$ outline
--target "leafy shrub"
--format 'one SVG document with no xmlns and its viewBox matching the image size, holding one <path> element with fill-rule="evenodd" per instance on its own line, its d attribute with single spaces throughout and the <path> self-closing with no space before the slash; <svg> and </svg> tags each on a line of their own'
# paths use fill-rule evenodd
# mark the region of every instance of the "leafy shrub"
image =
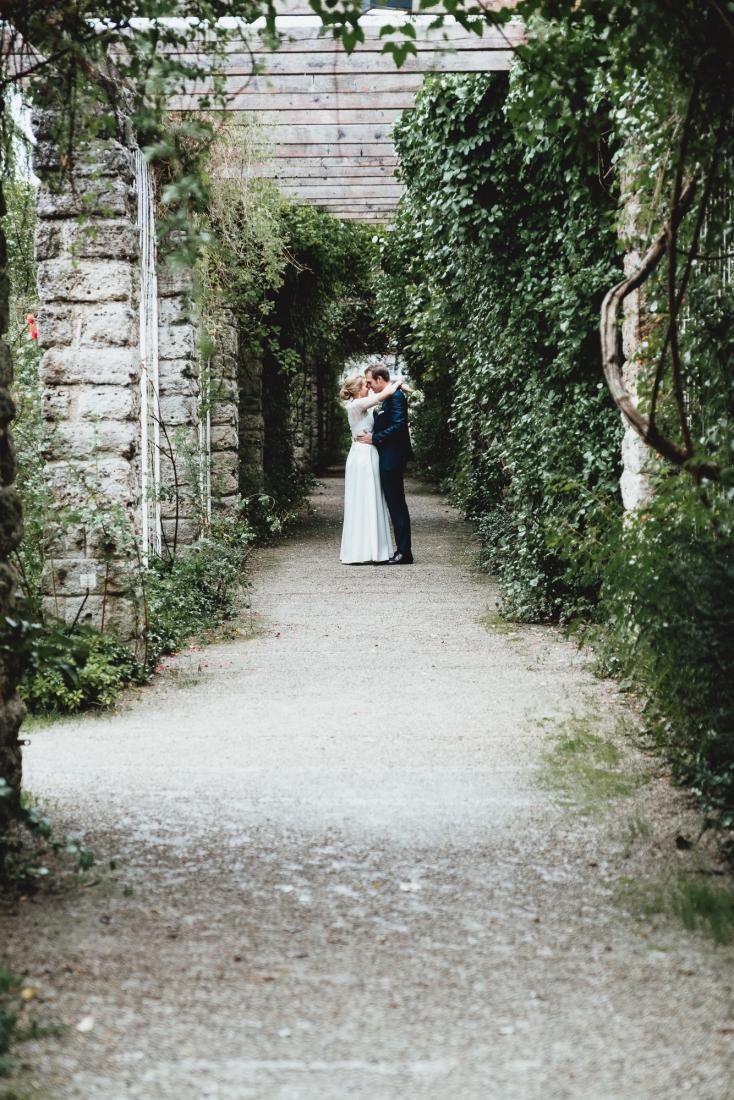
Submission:
<svg viewBox="0 0 734 1100">
<path fill-rule="evenodd" d="M 278 508 L 272 497 L 260 494 L 249 498 L 238 497 L 231 507 L 213 517 L 207 535 L 188 547 L 183 547 L 175 558 L 152 559 L 144 579 L 148 623 L 146 629 L 147 661 L 153 665 L 161 654 L 173 652 L 189 637 L 217 627 L 235 618 L 245 606 L 247 585 L 246 568 L 252 545 L 267 543 L 279 535 L 295 516 L 295 510 Z M 300 503 L 304 489 L 293 497 Z"/>
<path fill-rule="evenodd" d="M 68 836 L 60 838 L 54 835 L 52 823 L 43 809 L 36 805 L 25 791 L 20 794 L 8 785 L 5 779 L 0 778 L 0 891 L 31 885 L 50 870 L 47 865 L 49 857 L 65 853 L 73 857 L 80 870 L 87 870 L 94 864 L 94 857 L 76 838 Z M 2 989 L 2 971 L 0 971 L 0 993 Z"/>
<path fill-rule="evenodd" d="M 722 816 L 725 822 L 734 824 L 734 540 L 730 518 L 732 489 L 708 487 L 705 498 L 681 476 L 665 478 L 644 513 L 627 520 L 609 540 L 602 604 L 599 613 L 604 628 L 595 635 L 607 670 L 642 692 L 649 733 L 671 761 L 675 777 L 690 786 L 701 798 L 705 808 Z"/>
<path fill-rule="evenodd" d="M 413 110 L 396 125 L 396 146 L 406 190 L 393 231 L 384 244 L 378 302 L 385 320 L 427 398 L 413 420 L 421 468 L 450 476 L 453 497 L 487 537 L 487 556 L 500 578 L 506 613 L 519 620 L 575 616 L 594 605 L 599 585 L 569 571 L 562 549 L 548 539 L 561 514 L 581 514 L 585 493 L 601 489 L 618 500 L 620 418 L 601 380 L 598 311 L 603 291 L 619 277 L 614 219 L 617 197 L 598 184 L 596 150 L 593 161 L 577 159 L 575 145 L 562 139 L 529 141 L 508 118 L 508 105 L 517 94 L 523 76 L 490 75 L 434 77 L 426 82 Z"/>
<path fill-rule="evenodd" d="M 34 714 L 66 714 L 93 706 L 108 707 L 115 701 L 124 687 L 131 682 L 141 682 L 148 677 L 146 669 L 134 656 L 129 646 L 111 636 L 88 627 L 77 627 L 66 635 L 68 647 L 63 666 L 56 660 L 42 659 L 20 684 L 19 692 L 29 711 Z M 58 638 L 61 632 L 52 632 Z"/>
<path fill-rule="evenodd" d="M 191 546 L 183 549 L 176 558 L 152 559 L 145 580 L 149 621 L 146 633 L 149 660 L 154 660 L 161 654 L 173 652 L 179 648 L 185 639 L 193 634 L 199 634 L 235 617 L 241 606 L 241 592 L 236 588 L 237 578 L 228 555 L 214 539 L 201 539 Z"/>
<path fill-rule="evenodd" d="M 3 1004 L 0 1008 L 0 1056 L 7 1054 L 11 1044 L 17 1021 L 17 1013 L 7 1010 L 11 1007 L 8 1002 L 11 995 L 19 991 L 23 981 L 3 966 L 0 970 L 0 1000 Z"/>
</svg>

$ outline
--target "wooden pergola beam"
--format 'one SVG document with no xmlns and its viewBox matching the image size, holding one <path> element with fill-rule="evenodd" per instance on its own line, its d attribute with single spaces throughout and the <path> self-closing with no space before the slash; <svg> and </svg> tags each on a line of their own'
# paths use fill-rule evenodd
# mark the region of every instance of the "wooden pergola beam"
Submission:
<svg viewBox="0 0 734 1100">
<path fill-rule="evenodd" d="M 253 165 L 253 175 L 274 177 L 286 194 L 329 210 L 338 216 L 369 221 L 389 221 L 399 201 L 402 187 L 394 175 L 396 160 L 391 130 L 403 111 L 410 110 L 426 76 L 435 73 L 480 73 L 509 70 L 513 46 L 522 41 L 523 29 L 517 22 L 500 29 L 487 27 L 482 37 L 467 32 L 449 18 L 442 31 L 428 29 L 432 17 L 391 10 L 368 13 L 361 21 L 366 40 L 350 55 L 329 34 L 323 35 L 320 21 L 305 8 L 302 0 L 283 0 L 277 27 L 285 38 L 277 51 L 268 51 L 254 28 L 244 34 L 248 46 L 232 43 L 227 66 L 227 88 L 234 113 L 252 114 L 262 125 L 273 152 L 267 164 Z M 386 23 L 397 25 L 410 20 L 415 28 L 417 56 L 409 56 L 401 69 L 397 69 L 392 56 L 381 53 L 384 41 L 379 32 Z M 178 100 L 178 106 L 196 110 L 203 87 Z"/>
</svg>

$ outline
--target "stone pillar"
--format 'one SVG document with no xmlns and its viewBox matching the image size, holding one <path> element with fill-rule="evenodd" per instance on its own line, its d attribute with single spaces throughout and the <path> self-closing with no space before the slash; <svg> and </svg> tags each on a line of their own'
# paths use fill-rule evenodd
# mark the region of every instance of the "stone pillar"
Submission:
<svg viewBox="0 0 734 1100">
<path fill-rule="evenodd" d="M 233 312 L 227 308 L 224 312 L 224 323 L 218 335 L 216 350 L 209 367 L 208 386 L 209 391 L 205 402 L 204 415 L 209 415 L 206 424 L 210 451 L 212 510 L 231 507 L 239 490 L 239 418 L 237 385 L 238 365 L 238 334 L 236 322 Z"/>
<path fill-rule="evenodd" d="M 174 548 L 194 542 L 207 520 L 209 499 L 214 510 L 231 506 L 238 492 L 238 422 L 237 389 L 238 352 L 236 323 L 230 310 L 222 310 L 223 322 L 217 334 L 215 351 L 209 363 L 201 363 L 198 351 L 197 319 L 189 273 L 173 271 L 163 265 L 158 275 L 160 321 L 158 341 L 160 393 L 161 465 L 162 481 L 172 489 L 178 484 L 178 508 L 175 500 L 163 501 L 162 506 L 163 552 L 173 553 Z"/>
<path fill-rule="evenodd" d="M 314 364 L 308 361 L 299 376 L 296 385 L 294 408 L 295 429 L 294 434 L 294 463 L 299 470 L 311 470 L 316 462 L 318 443 L 318 389 L 316 372 Z"/>
<path fill-rule="evenodd" d="M 240 491 L 244 497 L 262 491 L 264 482 L 263 456 L 264 448 L 264 422 L 262 402 L 263 370 L 263 363 L 261 358 L 240 347 L 238 351 L 239 425 L 239 479 Z"/>
<path fill-rule="evenodd" d="M 53 546 L 47 565 L 45 612 L 68 624 L 76 622 L 114 631 L 125 640 L 138 636 L 139 626 L 134 593 L 135 582 L 134 537 L 140 534 L 139 498 L 140 372 L 139 347 L 139 252 L 132 134 L 123 119 L 116 138 L 83 153 L 68 182 L 50 187 L 58 168 L 58 151 L 51 145 L 48 114 L 35 112 L 36 170 L 45 180 L 37 195 L 38 223 L 36 245 L 39 296 L 42 304 L 38 318 L 39 344 L 46 349 L 40 367 L 46 417 L 50 430 L 45 473 L 60 510 Z M 79 511 L 76 522 L 68 522 L 70 509 Z"/>
<path fill-rule="evenodd" d="M 6 242 L 4 234 L 0 228 L 0 618 L 3 634 L 7 637 L 5 617 L 13 613 L 17 578 L 9 557 L 19 544 L 22 536 L 22 515 L 19 497 L 13 486 L 16 472 L 15 456 L 9 426 L 14 414 L 14 408 L 9 391 L 12 375 L 12 359 L 9 347 L 1 338 L 7 331 L 9 323 L 9 283 L 6 273 Z M 19 678 L 13 666 L 0 655 L 0 777 L 17 792 L 21 791 L 22 761 L 18 735 L 23 715 L 23 707 L 16 691 Z M 13 808 L 0 798 L 0 828 L 3 819 Z M 4 216 L 5 210 L 0 180 L 0 217 Z"/>
<path fill-rule="evenodd" d="M 623 471 L 620 478 L 620 487 L 625 511 L 630 512 L 646 505 L 653 495 L 647 468 L 651 455 L 650 449 L 623 418 L 625 429 L 622 445 Z M 628 389 L 636 397 L 640 363 L 639 352 L 646 333 L 644 306 L 644 287 L 627 296 L 623 304 L 622 340 L 624 357 L 623 376 Z M 640 211 L 640 205 L 634 190 L 634 174 L 630 169 L 622 179 L 623 189 L 628 195 L 621 221 L 620 234 L 625 240 L 632 241 L 636 240 Z M 630 248 L 624 258 L 624 276 L 629 277 L 639 268 L 640 254 L 636 248 Z"/>
<path fill-rule="evenodd" d="M 309 432 L 309 458 L 308 469 L 313 470 L 316 466 L 319 459 L 320 425 L 319 391 L 318 380 L 318 371 L 315 363 L 310 362 L 308 366 L 309 394 L 308 424 Z"/>
<path fill-rule="evenodd" d="M 158 339 L 159 371 L 159 409 L 161 460 L 161 480 L 167 491 L 161 506 L 163 540 L 162 553 L 172 555 L 180 546 L 192 543 L 200 533 L 202 499 L 199 484 L 199 406 L 200 394 L 196 323 L 190 275 L 185 271 L 172 269 L 161 263 L 158 282 L 160 324 Z"/>
</svg>

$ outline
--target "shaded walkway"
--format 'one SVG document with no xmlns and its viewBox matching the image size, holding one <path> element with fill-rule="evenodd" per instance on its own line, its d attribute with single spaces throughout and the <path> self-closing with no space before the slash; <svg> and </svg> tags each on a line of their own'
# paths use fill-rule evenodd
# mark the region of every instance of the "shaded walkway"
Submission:
<svg viewBox="0 0 734 1100">
<path fill-rule="evenodd" d="M 313 498 L 315 516 L 277 549 L 259 554 L 255 576 L 256 637 L 179 657 L 156 687 L 113 718 L 78 721 L 36 732 L 26 758 L 28 787 L 57 802 L 71 824 L 89 823 L 88 843 L 120 866 L 93 886 L 25 907 L 11 921 L 10 962 L 38 978 L 48 1012 L 71 1022 L 93 1015 L 92 1031 L 38 1043 L 29 1053 L 39 1084 L 51 1081 L 55 1098 L 326 1100 L 350 1095 L 375 1100 L 522 1098 L 667 1099 L 680 1094 L 710 1099 L 727 1096 L 728 1041 L 717 1028 L 731 1010 L 726 976 L 709 950 L 673 931 L 654 943 L 610 903 L 613 887 L 629 864 L 610 824 L 566 812 L 537 785 L 545 736 L 540 721 L 615 705 L 610 687 L 592 680 L 571 647 L 540 627 L 490 631 L 479 621 L 493 605 L 493 588 L 473 572 L 468 528 L 436 495 L 413 486 L 416 567 L 395 570 L 341 567 L 338 562 L 342 482 L 330 478 Z M 640 795 L 652 810 L 674 797 L 656 785 Z"/>
</svg>

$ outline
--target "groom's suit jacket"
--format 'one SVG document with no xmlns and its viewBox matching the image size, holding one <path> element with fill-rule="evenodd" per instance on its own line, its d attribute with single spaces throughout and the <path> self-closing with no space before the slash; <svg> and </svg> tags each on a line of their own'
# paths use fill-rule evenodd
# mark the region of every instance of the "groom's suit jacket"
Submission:
<svg viewBox="0 0 734 1100">
<path fill-rule="evenodd" d="M 405 467 L 413 455 L 408 426 L 408 405 L 406 397 L 402 390 L 399 390 L 385 400 L 380 411 L 375 413 L 372 437 L 373 444 L 378 450 L 381 473 Z"/>
</svg>

